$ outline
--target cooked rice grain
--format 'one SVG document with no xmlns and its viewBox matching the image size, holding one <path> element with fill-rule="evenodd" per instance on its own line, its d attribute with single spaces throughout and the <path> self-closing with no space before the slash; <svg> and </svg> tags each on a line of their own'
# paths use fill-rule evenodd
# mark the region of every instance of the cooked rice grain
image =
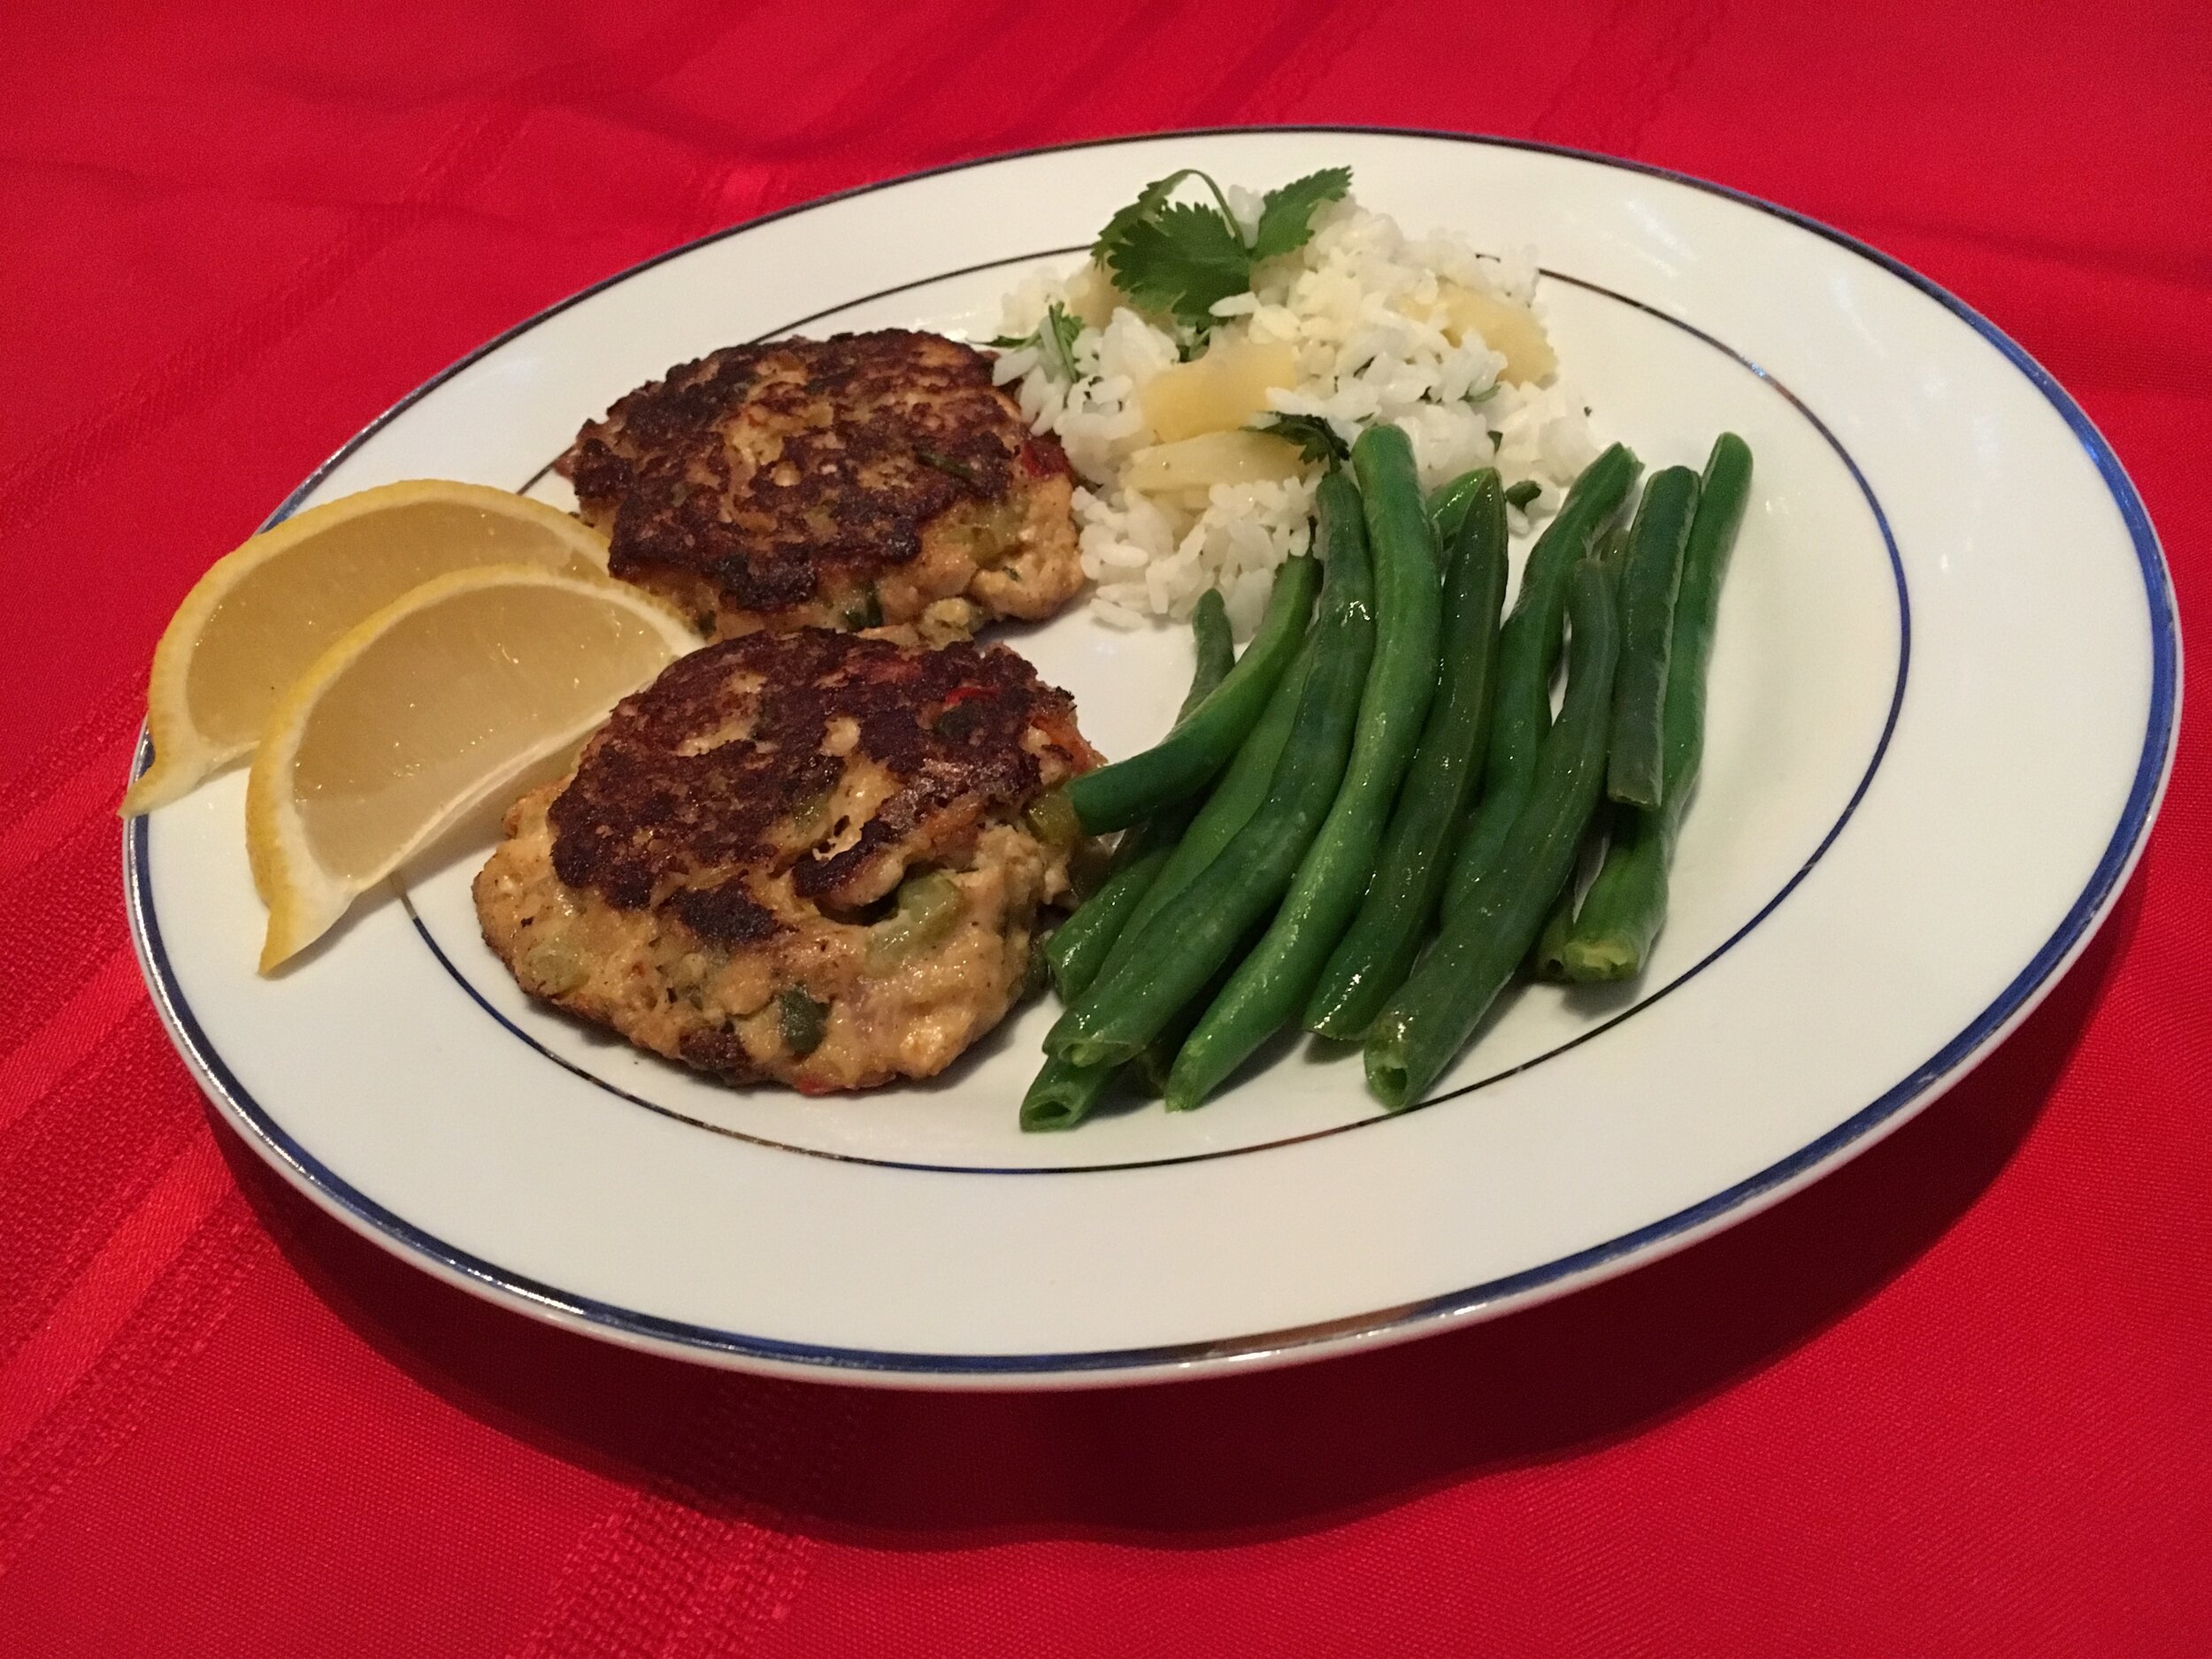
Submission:
<svg viewBox="0 0 2212 1659">
<path fill-rule="evenodd" d="M 1508 485 L 1531 480 L 1542 488 L 1526 517 L 1542 518 L 1599 449 L 1581 402 L 1557 374 L 1540 386 L 1501 380 L 1507 359 L 1471 332 L 1455 342 L 1431 318 L 1451 285 L 1532 308 L 1537 275 L 1532 254 L 1493 258 L 1455 233 L 1409 240 L 1391 219 L 1345 200 L 1322 209 L 1305 248 L 1261 267 L 1253 291 L 1220 303 L 1215 337 L 1287 342 L 1295 348 L 1298 385 L 1270 395 L 1276 412 L 1321 417 L 1348 443 L 1368 424 L 1390 421 L 1408 432 L 1425 488 L 1432 488 L 1475 465 L 1495 463 Z M 1156 441 L 1139 396 L 1146 383 L 1179 360 L 1177 339 L 1124 306 L 1079 334 L 1071 352 L 1079 378 L 1069 383 L 1033 345 L 1004 352 L 994 371 L 998 384 L 1013 386 L 1033 429 L 1057 435 L 1085 485 L 1073 496 L 1083 560 L 1102 618 L 1131 627 L 1159 618 L 1184 618 L 1209 588 L 1221 590 L 1240 637 L 1256 625 L 1276 566 L 1307 549 L 1316 469 L 1286 482 L 1212 487 L 1204 504 L 1148 498 L 1122 483 L 1128 457 Z M 1070 280 L 1041 272 L 1025 280 L 1003 302 L 1002 335 L 1031 336 L 1056 301 L 1080 314 L 1097 290 L 1071 296 Z M 1260 198 L 1233 188 L 1229 204 L 1248 228 Z"/>
</svg>

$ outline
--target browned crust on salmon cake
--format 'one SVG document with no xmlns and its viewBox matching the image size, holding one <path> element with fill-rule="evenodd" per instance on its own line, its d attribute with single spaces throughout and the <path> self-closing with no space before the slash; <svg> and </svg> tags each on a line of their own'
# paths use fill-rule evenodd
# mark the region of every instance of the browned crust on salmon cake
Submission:
<svg viewBox="0 0 2212 1659">
<path fill-rule="evenodd" d="M 1006 649 L 958 642 L 932 652 L 879 638 L 811 630 L 746 635 L 679 659 L 649 688 L 620 703 L 565 780 L 526 795 L 508 813 L 505 838 L 476 879 L 474 895 L 485 938 L 530 995 L 617 1031 L 641 1047 L 735 1082 L 772 1078 L 813 1094 L 933 1075 L 998 1022 L 1025 988 L 1039 908 L 1067 895 L 1070 846 L 1025 809 L 1099 758 L 1076 729 L 1072 701 Z"/>
<path fill-rule="evenodd" d="M 610 536 L 611 573 L 666 596 L 718 639 L 764 628 L 911 626 L 930 643 L 964 636 L 988 618 L 1049 618 L 1081 589 L 1083 579 L 1071 512 L 1072 473 L 1056 438 L 1031 433 L 1013 399 L 991 383 L 991 357 L 965 344 L 924 332 L 882 331 L 731 347 L 677 368 L 618 401 L 603 419 L 587 425 L 557 466 L 575 485 L 581 518 Z"/>
</svg>

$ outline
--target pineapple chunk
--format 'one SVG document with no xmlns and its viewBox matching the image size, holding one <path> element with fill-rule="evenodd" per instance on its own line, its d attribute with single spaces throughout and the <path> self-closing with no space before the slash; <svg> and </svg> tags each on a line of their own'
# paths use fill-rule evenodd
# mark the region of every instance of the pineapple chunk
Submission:
<svg viewBox="0 0 2212 1659">
<path fill-rule="evenodd" d="M 1162 444 L 1238 428 L 1268 410 L 1268 391 L 1294 387 L 1296 380 L 1296 353 L 1291 343 L 1223 339 L 1196 359 L 1164 369 L 1144 386 L 1139 396 L 1147 418 Z"/>
<path fill-rule="evenodd" d="M 1069 312 L 1087 326 L 1103 329 L 1117 307 L 1124 303 L 1110 278 L 1094 261 L 1087 261 L 1065 282 L 1065 305 Z"/>
<path fill-rule="evenodd" d="M 1297 444 L 1269 434 L 1240 429 L 1214 432 L 1136 450 L 1130 457 L 1124 481 L 1128 488 L 1150 496 L 1195 497 L 1202 501 L 1212 485 L 1280 481 L 1300 476 L 1304 461 Z"/>
<path fill-rule="evenodd" d="M 1456 345 L 1470 332 L 1479 335 L 1488 348 L 1507 359 L 1501 379 L 1518 383 L 1542 380 L 1556 369 L 1556 357 L 1541 325 L 1527 307 L 1455 284 L 1445 285 L 1440 296 L 1440 326 Z"/>
</svg>

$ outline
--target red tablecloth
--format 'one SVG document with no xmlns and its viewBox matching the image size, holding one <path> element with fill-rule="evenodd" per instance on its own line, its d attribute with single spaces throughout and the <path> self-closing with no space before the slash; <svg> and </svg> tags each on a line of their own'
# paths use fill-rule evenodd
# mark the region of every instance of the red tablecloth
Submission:
<svg viewBox="0 0 2212 1659">
<path fill-rule="evenodd" d="M 1058 139 L 1197 124 L 1330 119 L 1532 134 L 1702 173 L 1837 224 L 1927 271 L 2013 334 L 2072 388 L 2118 447 L 2159 523 L 2192 626 L 2212 576 L 2212 29 L 2200 0 L 1894 9 L 1624 0 L 1528 10 L 1356 4 L 584 5 L 81 7 L 23 1 L 0 64 L 0 486 L 9 649 L 0 655 L 0 1653 L 402 1655 L 1342 1653 L 2200 1655 L 2212 1648 L 2212 1025 L 2201 1010 L 2212 779 L 2198 721 L 2147 858 L 2108 929 L 2039 1014 L 1955 1094 L 1847 1170 L 1741 1229 L 1625 1280 L 1491 1325 L 1353 1362 L 1171 1390 L 1030 1398 L 890 1396 L 719 1375 L 555 1333 L 445 1289 L 324 1220 L 214 1125 L 156 1025 L 125 939 L 113 813 L 156 633 L 187 585 L 364 421 L 458 353 L 563 294 L 687 237 L 831 189 L 944 161 Z"/>
</svg>

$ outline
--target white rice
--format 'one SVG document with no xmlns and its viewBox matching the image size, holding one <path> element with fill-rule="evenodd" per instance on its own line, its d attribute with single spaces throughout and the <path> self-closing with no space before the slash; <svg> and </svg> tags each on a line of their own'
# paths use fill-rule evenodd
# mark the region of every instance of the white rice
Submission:
<svg viewBox="0 0 2212 1659">
<path fill-rule="evenodd" d="M 1542 488 L 1518 526 L 1554 511 L 1565 488 L 1599 450 L 1583 406 L 1558 374 L 1540 387 L 1501 381 L 1505 358 L 1470 333 L 1456 344 L 1425 316 L 1448 282 L 1540 309 L 1532 253 L 1502 259 L 1478 253 L 1465 236 L 1448 232 L 1409 240 L 1390 217 L 1363 210 L 1348 198 L 1321 209 L 1305 248 L 1259 267 L 1253 291 L 1220 303 L 1213 338 L 1289 342 L 1296 348 L 1297 386 L 1269 395 L 1277 412 L 1322 417 L 1348 444 L 1370 423 L 1389 421 L 1409 434 L 1425 488 L 1433 488 L 1473 466 L 1494 463 L 1508 485 L 1532 480 Z M 1129 456 L 1157 441 L 1137 395 L 1151 378 L 1179 361 L 1176 338 L 1123 307 L 1101 327 L 1085 326 L 1071 352 L 1078 378 L 1070 383 L 1031 346 L 1005 352 L 995 369 L 998 384 L 1013 384 L 1033 430 L 1058 436 L 1082 482 L 1074 497 L 1084 565 L 1102 618 L 1132 627 L 1164 618 L 1184 618 L 1209 588 L 1221 590 L 1240 638 L 1256 624 L 1277 565 L 1307 549 L 1317 466 L 1287 482 L 1213 488 L 1202 510 L 1128 490 L 1121 480 Z M 1068 301 L 1066 280 L 1042 272 L 1027 279 L 1004 299 L 1001 335 L 1025 338 L 1037 332 L 1051 303 Z M 1229 204 L 1250 232 L 1261 198 L 1233 188 Z"/>
</svg>

